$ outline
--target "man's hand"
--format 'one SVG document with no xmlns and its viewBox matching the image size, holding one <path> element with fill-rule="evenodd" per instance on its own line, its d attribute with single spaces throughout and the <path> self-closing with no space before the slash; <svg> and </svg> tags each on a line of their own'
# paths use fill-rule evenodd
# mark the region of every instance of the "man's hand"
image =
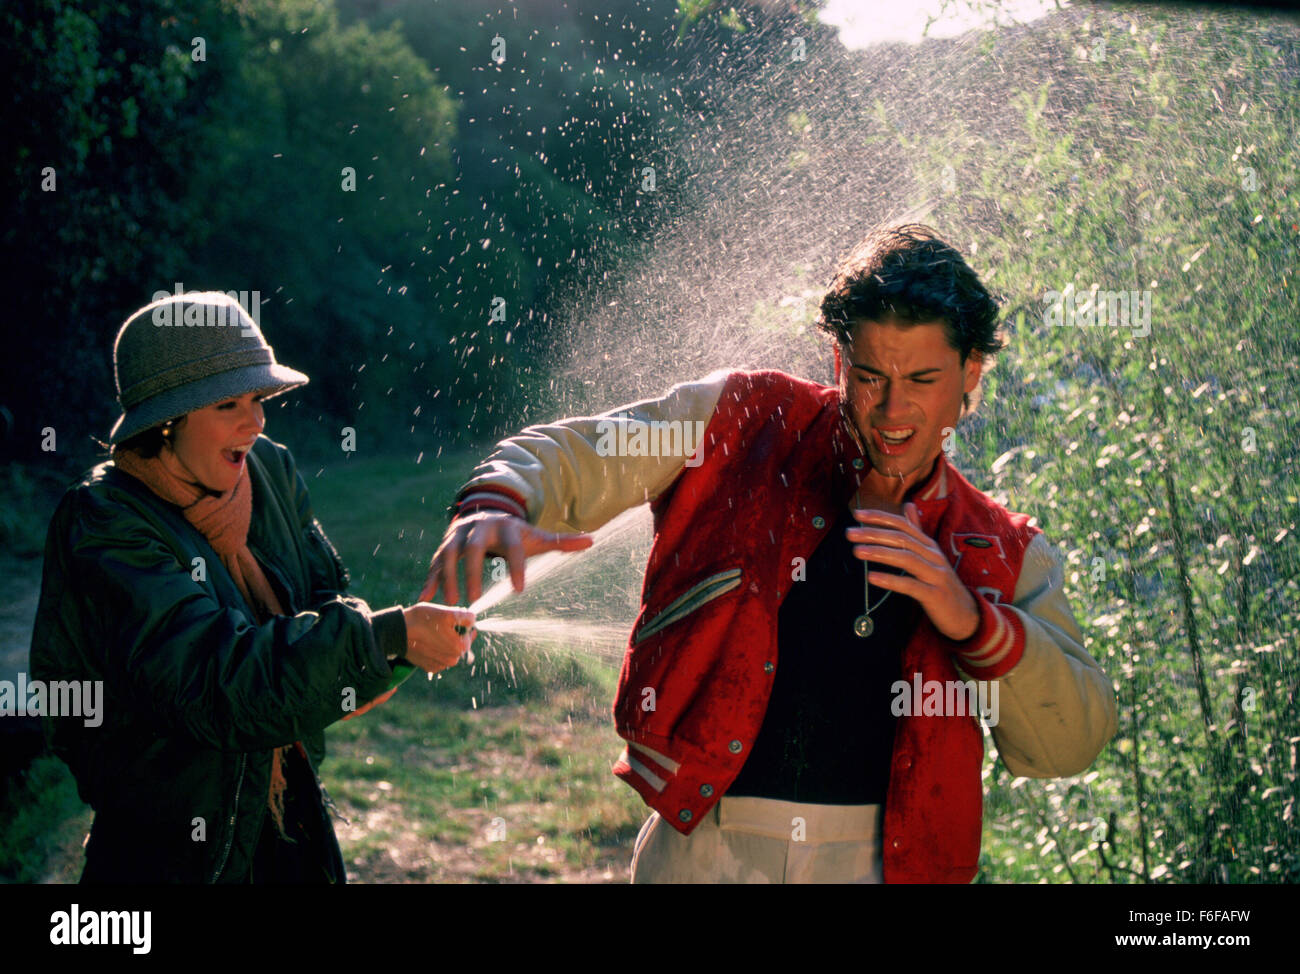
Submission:
<svg viewBox="0 0 1300 974">
<path fill-rule="evenodd" d="M 485 554 L 504 556 L 508 564 L 515 592 L 523 592 L 525 583 L 524 568 L 526 558 L 547 551 L 579 551 L 590 547 L 594 541 L 590 534 L 558 534 L 540 530 L 517 516 L 499 512 L 483 512 L 454 520 L 448 528 L 441 544 L 432 559 L 426 581 L 420 595 L 421 601 L 433 601 L 441 590 L 443 601 L 454 604 L 459 601 L 457 566 L 463 559 L 469 600 L 471 604 L 482 595 L 481 574 Z"/>
<path fill-rule="evenodd" d="M 934 541 L 922 531 L 915 505 L 909 502 L 905 507 L 906 518 L 876 509 L 854 509 L 853 515 L 863 526 L 847 528 L 846 535 L 851 542 L 855 542 L 854 556 L 872 562 L 878 561 L 903 569 L 907 575 L 868 571 L 869 585 L 900 592 L 915 599 L 923 608 L 938 632 L 955 641 L 965 641 L 979 629 L 980 616 L 975 597 L 957 575 Z"/>
</svg>

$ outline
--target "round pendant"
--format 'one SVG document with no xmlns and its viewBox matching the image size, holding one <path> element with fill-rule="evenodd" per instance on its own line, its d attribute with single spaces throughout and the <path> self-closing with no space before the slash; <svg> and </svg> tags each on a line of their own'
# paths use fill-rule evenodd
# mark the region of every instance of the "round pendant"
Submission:
<svg viewBox="0 0 1300 974">
<path fill-rule="evenodd" d="M 872 633 L 875 625 L 869 615 L 863 614 L 856 618 L 854 624 L 854 631 L 860 637 L 864 638 L 869 637 Z"/>
</svg>

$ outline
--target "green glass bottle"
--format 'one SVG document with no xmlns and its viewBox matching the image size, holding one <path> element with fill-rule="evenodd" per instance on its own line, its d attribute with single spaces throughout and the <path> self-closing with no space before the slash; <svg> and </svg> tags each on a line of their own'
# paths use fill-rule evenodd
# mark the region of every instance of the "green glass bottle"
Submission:
<svg viewBox="0 0 1300 974">
<path fill-rule="evenodd" d="M 390 663 L 393 673 L 386 690 L 392 690 L 399 686 L 408 679 L 418 669 L 415 665 L 402 658 L 397 658 Z"/>
</svg>

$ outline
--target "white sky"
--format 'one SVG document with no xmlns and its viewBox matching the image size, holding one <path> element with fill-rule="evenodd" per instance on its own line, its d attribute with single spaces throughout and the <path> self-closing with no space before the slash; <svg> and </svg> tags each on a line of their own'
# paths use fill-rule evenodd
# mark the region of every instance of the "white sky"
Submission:
<svg viewBox="0 0 1300 974">
<path fill-rule="evenodd" d="M 933 38 L 945 38 L 957 36 L 970 30 L 995 23 L 1026 23 L 1058 8 L 1055 0 L 1004 0 L 1000 4 L 965 0 L 933 0 L 831 0 L 820 14 L 822 22 L 840 28 L 840 40 L 848 49 L 858 49 L 884 42 L 920 42 L 928 18 L 947 8 L 925 36 Z"/>
</svg>

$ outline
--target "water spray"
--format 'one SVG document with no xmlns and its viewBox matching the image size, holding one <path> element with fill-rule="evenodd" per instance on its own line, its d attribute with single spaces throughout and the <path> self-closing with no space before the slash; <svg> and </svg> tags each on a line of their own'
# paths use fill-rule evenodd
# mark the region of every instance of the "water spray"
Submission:
<svg viewBox="0 0 1300 974">
<path fill-rule="evenodd" d="M 630 632 L 640 608 L 640 589 L 627 584 L 627 578 L 640 578 L 653 536 L 648 506 L 642 505 L 623 513 L 593 533 L 592 547 L 578 552 L 547 552 L 528 560 L 525 571 L 527 589 L 516 593 L 508 574 L 498 579 L 468 607 L 476 616 L 475 629 L 487 638 L 486 647 L 495 650 L 508 638 L 594 660 L 602 666 L 617 667 L 622 659 Z M 418 668 L 401 658 L 394 662 L 390 690 L 406 681 Z M 510 616 L 489 615 L 505 603 L 513 610 Z M 465 657 L 471 665 L 476 661 L 472 650 Z"/>
</svg>

